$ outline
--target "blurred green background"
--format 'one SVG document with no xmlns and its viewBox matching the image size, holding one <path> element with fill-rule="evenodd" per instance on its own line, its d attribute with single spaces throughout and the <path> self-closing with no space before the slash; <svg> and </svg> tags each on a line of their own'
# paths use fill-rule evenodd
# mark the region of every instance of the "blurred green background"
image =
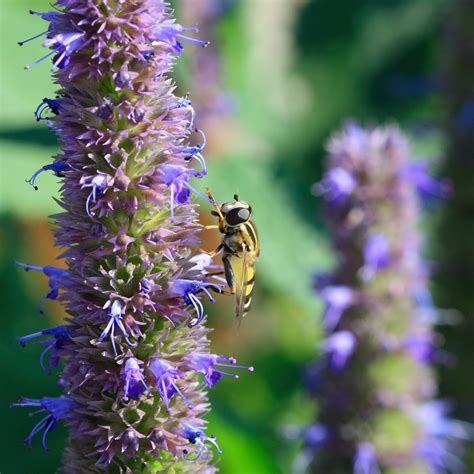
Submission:
<svg viewBox="0 0 474 474">
<path fill-rule="evenodd" d="M 200 38 L 212 40 L 210 48 L 199 50 L 189 44 L 178 62 L 175 75 L 181 94 L 189 91 L 197 112 L 197 124 L 207 135 L 208 184 L 218 200 L 226 200 L 236 192 L 253 206 L 262 244 L 253 309 L 239 330 L 234 320 L 231 300 L 222 298 L 209 310 L 213 352 L 236 356 L 240 363 L 256 366 L 254 374 L 243 374 L 240 380 L 222 380 L 211 392 L 210 433 L 215 433 L 224 452 L 219 466 L 223 474 L 251 474 L 288 472 L 298 445 L 282 437 L 285 425 L 311 423 L 315 409 L 306 397 L 302 380 L 304 365 L 317 354 L 321 308 L 311 292 L 311 274 L 331 267 L 332 259 L 324 226 L 309 188 L 321 176 L 326 138 L 350 116 L 365 123 L 398 121 L 410 134 L 416 154 L 437 158 L 443 149 L 443 135 L 440 130 L 443 114 L 439 88 L 443 27 L 449 2 L 442 0 L 312 0 L 183 0 L 173 2 L 182 24 L 201 24 Z M 37 439 L 30 451 L 20 443 L 36 422 L 19 409 L 11 410 L 7 407 L 21 395 L 32 397 L 59 394 L 55 376 L 42 373 L 37 359 L 42 346 L 33 344 L 22 350 L 15 338 L 38 330 L 64 317 L 58 303 L 46 302 L 45 315 L 39 315 L 36 306 L 48 283 L 38 274 L 26 274 L 14 266 L 15 259 L 34 264 L 54 264 L 59 251 L 54 249 L 47 216 L 59 210 L 52 197 L 57 194 L 59 180 L 50 174 L 41 175 L 37 193 L 24 180 L 49 161 L 57 149 L 55 138 L 44 123 L 36 123 L 32 113 L 42 98 L 55 96 L 47 61 L 28 71 L 22 68 L 44 54 L 39 40 L 20 47 L 15 43 L 43 30 L 42 19 L 28 15 L 28 9 L 44 11 L 51 9 L 47 0 L 0 0 L 1 41 L 0 212 L 0 287 L 2 291 L 2 335 L 0 348 L 2 426 L 0 440 L 4 454 L 0 462 L 0 473 L 52 473 L 59 464 L 65 433 L 59 426 L 49 437 L 50 452 L 44 453 Z M 208 233 L 207 248 L 215 246 L 215 234 Z M 203 205 L 203 219 L 209 219 L 207 206 Z"/>
</svg>

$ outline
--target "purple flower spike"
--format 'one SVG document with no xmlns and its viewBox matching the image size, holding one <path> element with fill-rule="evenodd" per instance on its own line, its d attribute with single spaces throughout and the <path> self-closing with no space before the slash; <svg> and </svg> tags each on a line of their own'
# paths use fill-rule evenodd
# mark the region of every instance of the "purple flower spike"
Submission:
<svg viewBox="0 0 474 474">
<path fill-rule="evenodd" d="M 25 181 L 32 186 L 36 190 L 40 189 L 36 184 L 36 180 L 38 176 L 42 173 L 46 171 L 53 171 L 57 177 L 64 177 L 64 172 L 69 170 L 71 168 L 66 163 L 59 161 L 46 165 L 45 165 L 35 172 L 30 178 Z"/>
<path fill-rule="evenodd" d="M 325 304 L 322 356 L 312 361 L 305 375 L 306 385 L 318 404 L 319 416 L 315 426 L 324 426 L 330 435 L 323 448 L 304 445 L 294 463 L 301 473 L 309 467 L 314 472 L 345 472 L 351 463 L 355 474 L 379 474 L 383 472 L 411 472 L 460 473 L 465 471 L 459 460 L 462 449 L 461 441 L 472 437 L 474 432 L 425 405 L 436 396 L 436 383 L 431 365 L 437 363 L 450 364 L 453 358 L 440 347 L 434 324 L 440 322 L 439 311 L 434 308 L 429 289 L 429 270 L 423 258 L 418 214 L 421 208 L 417 188 L 424 187 L 436 193 L 435 185 L 421 168 L 408 166 L 411 159 L 408 141 L 396 126 L 364 129 L 354 124 L 350 124 L 330 139 L 328 146 L 328 164 L 323 181 L 316 186 L 317 194 L 324 195 L 323 211 L 327 221 L 337 258 L 334 273 L 315 275 L 314 288 Z M 407 427 L 403 445 L 387 443 L 387 428 L 390 424 Z"/>
<path fill-rule="evenodd" d="M 55 427 L 56 423 L 60 420 L 68 419 L 71 415 L 72 410 L 78 407 L 78 404 L 68 397 L 63 396 L 61 397 L 44 397 L 40 399 L 32 399 L 24 397 L 20 398 L 18 402 L 12 404 L 12 407 L 18 406 L 25 407 L 34 407 L 40 409 L 32 413 L 47 413 L 35 426 L 28 437 L 25 438 L 24 443 L 31 447 L 33 437 L 43 430 L 42 445 L 45 450 L 48 450 L 46 443 L 47 434 Z"/>
<path fill-rule="evenodd" d="M 177 380 L 183 377 L 182 372 L 175 368 L 170 363 L 158 358 L 153 358 L 150 363 L 149 368 L 155 378 L 155 385 L 168 411 L 170 411 L 170 402 L 173 396 L 177 394 L 185 401 L 189 408 L 193 408 L 193 404 L 189 400 L 182 392 L 179 388 L 176 383 Z"/>
<path fill-rule="evenodd" d="M 113 347 L 114 355 L 117 356 L 117 352 L 115 338 L 115 329 L 118 328 L 122 334 L 126 342 L 131 346 L 136 346 L 136 343 L 131 342 L 129 339 L 129 335 L 124 325 L 122 315 L 124 310 L 122 301 L 115 300 L 111 306 L 109 317 L 107 324 L 102 332 L 99 337 L 99 341 L 103 341 L 107 336 L 109 336 Z"/>
<path fill-rule="evenodd" d="M 361 443 L 357 448 L 356 454 L 354 460 L 354 474 L 380 474 L 380 470 L 377 462 L 375 448 L 369 443 Z"/>
<path fill-rule="evenodd" d="M 43 336 L 49 336 L 50 340 L 42 341 L 41 343 L 46 346 L 40 357 L 40 365 L 46 373 L 48 370 L 44 362 L 45 357 L 50 351 L 49 366 L 54 367 L 58 366 L 60 353 L 66 342 L 70 341 L 70 327 L 66 325 L 61 325 L 52 328 L 48 328 L 36 333 L 21 337 L 18 339 L 21 346 L 25 347 L 28 342 L 33 339 L 39 338 Z"/>
<path fill-rule="evenodd" d="M 216 451 L 222 455 L 222 451 L 217 443 L 215 436 L 206 436 L 203 429 L 195 428 L 190 425 L 186 424 L 183 427 L 183 436 L 193 445 L 195 445 L 195 449 L 191 454 L 187 450 L 183 450 L 183 458 L 190 461 L 203 460 L 207 460 L 210 455 L 208 443 L 215 447 Z"/>
<path fill-rule="evenodd" d="M 121 376 L 122 380 L 124 380 L 124 400 L 127 400 L 129 397 L 134 398 L 138 398 L 142 392 L 146 390 L 147 393 L 151 393 L 145 381 L 143 373 L 143 369 L 140 368 L 139 361 L 133 357 L 129 357 L 126 361 L 122 369 Z"/>
<path fill-rule="evenodd" d="M 210 406 L 207 396 L 208 388 L 200 379 L 203 372 L 207 385 L 212 386 L 228 367 L 239 369 L 232 358 L 209 355 L 209 343 L 202 298 L 213 300 L 212 292 L 221 292 L 227 283 L 212 272 L 222 269 L 201 251 L 199 205 L 191 198 L 193 193 L 208 202 L 207 196 L 192 186 L 193 178 L 202 178 L 208 173 L 204 156 L 206 137 L 198 127 L 196 112 L 189 98 L 177 96 L 171 73 L 185 41 L 206 47 L 207 43 L 186 35 L 198 29 L 178 25 L 166 0 L 57 0 L 56 12 L 30 12 L 48 23 L 47 30 L 26 41 L 42 37 L 49 52 L 27 68 L 52 57 L 54 82 L 58 86 L 57 99 L 43 98 L 34 115 L 56 134 L 60 150 L 53 162 L 42 167 L 27 181 L 35 188 L 41 172 L 51 171 L 61 178 L 59 202 L 61 209 L 54 217 L 54 237 L 67 269 L 18 264 L 27 270 L 42 271 L 49 279 L 50 290 L 45 298 L 63 301 L 67 315 L 68 326 L 47 329 L 19 338 L 22 345 L 38 340 L 43 346 L 41 366 L 64 364 L 58 383 L 68 398 L 32 400 L 22 399 L 23 405 L 39 407 L 48 414 L 34 429 L 28 440 L 40 431 L 50 432 L 57 420 L 67 417 L 68 439 L 61 472 L 140 472 L 156 468 L 165 471 L 214 473 L 218 448 L 213 437 L 206 437 L 201 428 Z M 65 399 L 81 409 L 61 412 Z M 193 447 L 190 455 L 182 455 L 186 445 Z M 181 427 L 189 427 L 185 436 Z"/>
<path fill-rule="evenodd" d="M 335 333 L 334 333 L 325 340 L 323 346 L 324 352 L 327 354 L 330 367 L 337 371 L 344 369 L 350 357 L 354 351 L 356 344 L 355 336 L 350 331 L 340 331 Z"/>
<path fill-rule="evenodd" d="M 46 299 L 56 300 L 59 295 L 59 290 L 67 284 L 70 274 L 68 270 L 50 266 L 37 266 L 25 264 L 17 261 L 16 264 L 22 267 L 27 271 L 33 270 L 34 271 L 40 271 L 50 278 L 49 279 L 48 282 L 50 289 L 46 294 L 40 301 L 38 307 L 41 314 L 43 313 L 43 305 Z"/>
<path fill-rule="evenodd" d="M 187 358 L 189 368 L 205 375 L 205 380 L 208 387 L 212 387 L 214 385 L 221 379 L 222 375 L 226 375 L 238 379 L 239 375 L 227 372 L 220 368 L 244 369 L 250 372 L 254 371 L 254 367 L 236 365 L 236 361 L 234 358 L 204 353 L 192 353 Z"/>
</svg>

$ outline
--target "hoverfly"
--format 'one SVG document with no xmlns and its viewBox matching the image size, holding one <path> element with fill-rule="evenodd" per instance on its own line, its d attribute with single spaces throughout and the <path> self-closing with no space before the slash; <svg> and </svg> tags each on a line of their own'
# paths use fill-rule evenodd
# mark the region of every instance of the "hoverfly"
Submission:
<svg viewBox="0 0 474 474">
<path fill-rule="evenodd" d="M 234 201 L 224 203 L 220 205 L 216 202 L 209 190 L 206 188 L 207 195 L 215 210 L 210 213 L 220 219 L 217 227 L 223 235 L 222 241 L 212 255 L 216 255 L 222 252 L 222 257 L 225 278 L 231 293 L 236 295 L 236 303 L 235 314 L 238 319 L 245 317 L 250 308 L 255 279 L 255 265 L 260 249 L 256 226 L 250 219 L 252 210 L 250 205 L 240 200 L 238 195 L 234 194 Z"/>
</svg>

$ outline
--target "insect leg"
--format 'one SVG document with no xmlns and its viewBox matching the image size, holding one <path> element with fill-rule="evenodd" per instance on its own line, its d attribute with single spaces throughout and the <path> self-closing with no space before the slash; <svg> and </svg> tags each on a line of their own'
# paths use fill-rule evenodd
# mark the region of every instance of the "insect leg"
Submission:
<svg viewBox="0 0 474 474">
<path fill-rule="evenodd" d="M 210 252 L 208 252 L 208 256 L 209 254 L 212 258 L 213 257 L 219 254 L 223 249 L 223 243 L 221 243 L 214 251 Z"/>
<path fill-rule="evenodd" d="M 224 270 L 225 277 L 229 287 L 231 293 L 235 295 L 236 289 L 236 287 L 234 275 L 230 261 L 228 256 L 225 256 L 221 259 L 223 260 Z"/>
</svg>

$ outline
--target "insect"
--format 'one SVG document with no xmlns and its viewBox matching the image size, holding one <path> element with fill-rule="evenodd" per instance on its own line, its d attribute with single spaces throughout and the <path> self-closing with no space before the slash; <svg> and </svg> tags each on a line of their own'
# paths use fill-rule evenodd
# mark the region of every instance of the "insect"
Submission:
<svg viewBox="0 0 474 474">
<path fill-rule="evenodd" d="M 238 195 L 234 194 L 234 201 L 224 203 L 220 205 L 216 202 L 209 190 L 206 188 L 207 195 L 215 210 L 210 213 L 220 219 L 218 225 L 209 227 L 217 227 L 223 235 L 222 241 L 212 255 L 216 255 L 222 252 L 222 257 L 225 278 L 231 293 L 236 295 L 236 301 L 235 316 L 240 319 L 246 316 L 250 308 L 255 279 L 255 264 L 259 255 L 260 248 L 257 231 L 255 225 L 250 218 L 252 210 L 250 205 L 240 200 Z"/>
</svg>

